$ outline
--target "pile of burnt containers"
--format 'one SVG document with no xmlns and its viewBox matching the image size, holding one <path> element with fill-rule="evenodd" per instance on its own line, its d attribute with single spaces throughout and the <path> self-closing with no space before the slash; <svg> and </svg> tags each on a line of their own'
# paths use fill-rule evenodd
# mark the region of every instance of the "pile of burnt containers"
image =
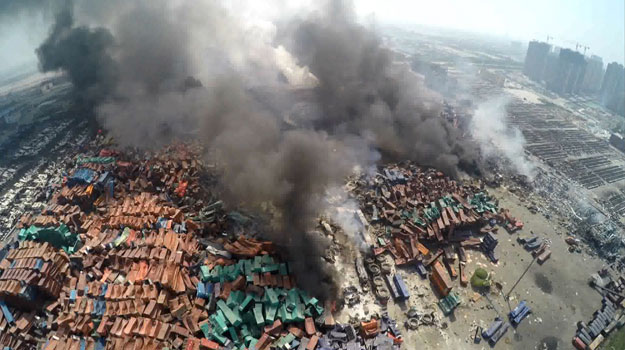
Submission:
<svg viewBox="0 0 625 350">
<path fill-rule="evenodd" d="M 613 328 L 612 324 L 615 318 L 617 310 L 617 305 L 613 304 L 606 296 L 602 300 L 602 307 L 593 314 L 593 318 L 588 325 L 583 321 L 578 323 L 578 328 L 576 335 L 573 339 L 573 345 L 578 349 L 585 349 L 588 347 L 593 348 L 591 344 L 596 343 L 600 343 L 603 339 L 602 332 L 608 333 Z"/>
</svg>

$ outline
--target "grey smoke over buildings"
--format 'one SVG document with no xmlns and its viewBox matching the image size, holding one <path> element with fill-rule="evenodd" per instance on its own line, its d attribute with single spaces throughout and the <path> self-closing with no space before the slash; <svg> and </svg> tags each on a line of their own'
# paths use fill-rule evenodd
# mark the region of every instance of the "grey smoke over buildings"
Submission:
<svg viewBox="0 0 625 350">
<path fill-rule="evenodd" d="M 215 156 L 222 172 L 221 188 L 230 205 L 269 211 L 274 219 L 274 229 L 267 232 L 267 237 L 289 248 L 294 267 L 301 276 L 311 276 L 299 283 L 322 294 L 336 293 L 333 269 L 324 265 L 321 257 L 328 242 L 309 233 L 315 218 L 324 208 L 326 190 L 340 185 L 356 166 L 368 168 L 379 153 L 384 160 L 410 159 L 455 175 L 462 169 L 470 170 L 476 166 L 476 147 L 463 141 L 454 129 L 440 118 L 441 102 L 406 65 L 393 64 L 391 53 L 374 33 L 356 22 L 353 9 L 347 1 L 336 0 L 289 18 L 253 20 L 213 1 L 77 1 L 67 3 L 57 16 L 49 36 L 37 51 L 42 71 L 61 70 L 66 72 L 74 85 L 78 102 L 86 105 L 123 146 L 155 147 L 179 139 L 199 138 Z M 312 107 L 297 122 L 285 122 L 301 102 Z M 181 88 L 185 81 L 200 81 L 192 88 Z M 263 90 L 281 98 L 259 98 Z"/>
</svg>

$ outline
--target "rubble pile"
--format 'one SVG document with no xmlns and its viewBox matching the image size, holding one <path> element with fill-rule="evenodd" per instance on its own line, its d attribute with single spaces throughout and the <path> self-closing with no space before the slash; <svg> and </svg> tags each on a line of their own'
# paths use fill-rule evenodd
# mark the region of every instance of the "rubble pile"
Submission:
<svg viewBox="0 0 625 350">
<path fill-rule="evenodd" d="M 512 231 L 522 228 L 522 223 L 511 215 L 507 210 L 498 210 L 496 201 L 490 198 L 483 189 L 470 185 L 465 185 L 451 179 L 432 169 L 423 169 L 411 164 L 385 166 L 372 180 L 360 179 L 354 192 L 360 201 L 367 220 L 375 237 L 374 251 L 377 256 L 386 250 L 391 253 L 397 266 L 421 260 L 430 265 L 445 252 L 443 248 L 452 246 L 448 255 L 452 255 L 454 248 L 479 247 L 482 242 L 476 235 L 498 231 L 497 222 Z M 424 245 L 434 247 L 433 252 Z"/>
<path fill-rule="evenodd" d="M 61 224 L 57 227 L 43 227 L 31 226 L 27 229 L 22 229 L 18 235 L 18 240 L 23 241 L 36 241 L 40 240 L 48 243 L 57 248 L 62 249 L 68 253 L 73 253 L 76 247 L 80 242 L 77 234 L 71 233 L 66 225 Z"/>
<path fill-rule="evenodd" d="M 13 349 L 29 349 L 37 346 L 42 349 L 305 349 L 368 349 L 387 350 L 399 348 L 402 339 L 394 321 L 385 316 L 372 320 L 368 328 L 360 324 L 344 325 L 334 322 L 332 303 L 326 304 L 298 288 L 295 277 L 272 243 L 236 234 L 228 230 L 228 220 L 243 221 L 242 213 L 224 214 L 220 201 L 205 202 L 205 191 L 200 184 L 203 165 L 199 157 L 201 150 L 198 146 L 180 144 L 153 154 L 125 153 L 108 149 L 97 149 L 80 156 L 44 209 L 36 215 L 25 214 L 17 223 L 20 231 L 15 240 L 0 249 L 0 307 L 2 311 L 0 344 Z"/>
<path fill-rule="evenodd" d="M 37 341 L 36 337 L 41 335 L 35 328 L 36 325 L 40 325 L 41 319 L 36 316 L 34 312 L 23 312 L 8 306 L 2 301 L 0 301 L 0 344 L 4 345 L 4 349 L 26 349 L 35 348 Z"/>
<path fill-rule="evenodd" d="M 513 177 L 505 177 L 505 186 L 523 202 L 527 203 L 527 207 L 533 214 L 540 213 L 546 218 L 557 223 L 570 235 L 589 245 L 584 249 L 578 245 L 570 250 L 579 253 L 583 251 L 591 255 L 596 255 L 610 262 L 616 262 L 619 270 L 625 269 L 625 260 L 622 253 L 625 246 L 625 242 L 620 233 L 625 226 L 619 219 L 620 214 L 614 211 L 611 203 L 607 202 L 602 203 L 595 200 L 580 186 L 567 180 L 563 174 L 556 170 L 549 171 L 537 167 L 537 173 L 532 183 Z"/>
<path fill-rule="evenodd" d="M 13 305 L 17 305 L 25 309 L 31 309 L 45 300 L 58 298 L 62 287 L 60 281 L 69 268 L 69 257 L 63 251 L 59 251 L 46 242 L 40 243 L 29 241 L 23 241 L 13 245 L 4 258 L 0 263 L 0 297 Z"/>
<path fill-rule="evenodd" d="M 372 177 L 364 176 L 356 180 L 352 192 L 360 201 L 361 211 L 357 215 L 366 228 L 372 250 L 372 257 L 364 259 L 364 266 L 371 275 L 375 294 L 383 304 L 391 297 L 398 299 L 408 298 L 401 293 L 403 282 L 398 274 L 392 275 L 392 264 L 386 257 L 391 257 L 396 266 L 413 265 L 422 278 L 429 278 L 437 296 L 443 298 L 438 305 L 445 314 L 450 313 L 461 301 L 451 291 L 453 287 L 452 281 L 458 278 L 463 286 L 467 286 L 469 281 L 465 269 L 468 249 L 481 250 L 494 264 L 498 261 L 495 251 L 498 242 L 496 234 L 500 225 L 511 233 L 523 228 L 523 223 L 512 216 L 508 210 L 498 208 L 497 202 L 481 187 L 456 181 L 433 169 L 424 169 L 410 163 L 388 165 L 382 168 Z"/>
<path fill-rule="evenodd" d="M 615 330 L 622 326 L 623 311 L 621 307 L 625 298 L 622 293 L 625 292 L 625 278 L 619 275 L 614 275 L 608 269 L 604 269 L 593 275 L 589 281 L 591 286 L 595 288 L 602 296 L 601 307 L 593 313 L 592 318 L 588 323 L 581 321 L 577 323 L 577 329 L 575 335 L 572 339 L 573 346 L 577 349 L 595 349 L 599 347 L 604 340 Z"/>
</svg>

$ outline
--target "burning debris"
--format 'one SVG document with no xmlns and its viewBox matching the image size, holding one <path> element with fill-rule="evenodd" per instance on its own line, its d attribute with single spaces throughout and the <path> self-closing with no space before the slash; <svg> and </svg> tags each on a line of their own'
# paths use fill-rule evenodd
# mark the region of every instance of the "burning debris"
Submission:
<svg viewBox="0 0 625 350">
<path fill-rule="evenodd" d="M 424 295 L 408 276 L 415 270 L 434 290 L 436 312 L 409 310 L 402 325 L 411 330 L 427 325 L 448 326 L 437 315 L 450 315 L 465 306 L 456 284 L 501 291 L 502 287 L 486 269 L 466 270 L 473 250 L 496 264 L 504 257 L 499 227 L 512 234 L 523 229 L 523 222 L 501 207 L 482 184 L 464 184 L 458 180 L 460 173 L 482 174 L 481 156 L 487 158 L 492 171 L 486 184 L 507 187 L 526 201 L 529 211 L 549 216 L 560 210 L 577 218 L 571 236 L 591 242 L 614 260 L 623 246 L 618 223 L 608 221 L 582 203 L 573 191 L 527 159 L 523 144 L 530 143 L 529 152 L 550 162 L 567 152 L 553 145 L 555 136 L 566 136 L 568 145 L 580 132 L 522 132 L 508 125 L 505 100 L 479 103 L 472 120 L 463 119 L 404 64 L 393 62 L 393 54 L 375 34 L 355 21 L 353 9 L 345 1 L 329 1 L 324 10 L 297 18 L 273 18 L 260 25 L 248 21 L 232 7 L 217 2 L 113 1 L 98 5 L 89 0 L 64 1 L 47 38 L 36 51 L 43 71 L 63 71 L 73 84 L 74 104 L 99 121 L 123 147 L 138 147 L 118 151 L 104 143 L 72 160 L 61 186 L 41 196 L 48 204 L 18 221 L 18 241 L 5 246 L 0 255 L 1 322 L 15 328 L 0 341 L 15 348 L 31 347 L 44 338 L 41 348 L 167 348 L 395 349 L 404 342 L 400 327 L 388 314 L 369 316 L 368 303 L 376 300 L 384 312 L 389 303 L 404 305 Z M 587 157 L 565 163 L 589 168 L 578 180 L 587 188 L 623 178 L 623 172 L 604 157 Z M 551 258 L 550 241 L 540 236 L 519 240 L 540 264 Z M 505 336 L 510 324 L 500 321 L 483 336 L 493 344 Z M 333 313 L 352 308 L 365 313 L 345 324 L 335 322 Z M 510 315 L 511 324 L 518 324 L 531 310 L 521 304 Z M 605 144 L 586 139 L 575 148 L 586 145 L 603 151 Z M 343 181 L 356 169 L 364 174 L 343 188 Z M 624 201 L 613 195 L 610 211 L 619 212 Z M 175 140 L 198 141 L 155 151 Z M 356 276 L 343 276 L 338 267 L 355 268 Z M 511 166 L 524 175 L 510 176 L 500 166 Z M 18 214 L 1 223 L 13 226 Z M 533 196 L 551 197 L 551 204 Z M 460 133 L 471 132 L 471 142 Z"/>
<path fill-rule="evenodd" d="M 442 315 L 450 315 L 463 302 L 460 293 L 453 292 L 455 279 L 463 286 L 468 286 L 470 274 L 466 269 L 470 249 L 480 251 L 494 263 L 498 262 L 496 251 L 498 243 L 497 234 L 499 227 L 504 227 L 511 235 L 525 226 L 507 210 L 499 207 L 497 201 L 492 198 L 482 186 L 466 184 L 449 178 L 442 173 L 433 169 L 419 167 L 409 162 L 379 167 L 376 171 L 351 179 L 347 185 L 353 199 L 357 201 L 360 207 L 349 211 L 354 219 L 362 224 L 356 227 L 368 245 L 358 252 L 365 258 L 357 257 L 354 265 L 357 279 L 364 293 L 357 296 L 357 288 L 352 286 L 346 288 L 343 295 L 345 304 L 352 307 L 368 294 L 369 285 L 378 303 L 384 307 L 389 303 L 405 303 L 410 299 L 411 293 L 405 283 L 403 273 L 413 273 L 413 268 L 424 278 L 429 278 Z M 406 316 L 405 327 L 413 331 L 423 325 L 438 324 L 433 312 L 419 312 L 412 308 Z M 499 291 L 502 285 L 493 281 L 491 274 L 478 267 L 470 280 L 475 290 L 487 291 L 493 283 Z M 548 242 L 532 240 L 535 247 L 528 248 L 541 263 L 550 257 Z M 506 332 L 502 333 L 492 338 L 493 345 Z M 514 319 L 522 319 L 527 313 L 519 313 Z M 339 232 L 341 228 L 330 228 L 327 232 Z"/>
<path fill-rule="evenodd" d="M 76 103 L 99 120 L 122 145 L 153 149 L 176 140 L 196 139 L 206 145 L 205 159 L 214 160 L 222 175 L 218 178 L 223 199 L 232 207 L 243 207 L 255 214 L 268 214 L 275 228 L 270 239 L 287 250 L 301 252 L 292 256 L 293 268 L 301 273 L 317 272 L 301 283 L 321 294 L 337 295 L 336 277 L 330 267 L 315 258 L 326 252 L 327 242 L 310 233 L 317 215 L 325 209 L 324 195 L 328 189 L 339 186 L 355 167 L 368 168 L 380 159 L 409 159 L 438 168 L 453 176 L 463 170 L 470 171 L 477 167 L 475 146 L 457 135 L 457 129 L 440 117 L 441 102 L 407 66 L 394 64 L 392 53 L 373 32 L 356 22 L 352 5 L 345 1 L 333 0 L 302 18 L 270 18 L 270 29 L 249 23 L 233 9 L 218 2 L 199 1 L 192 4 L 163 1 L 112 1 L 97 6 L 88 0 L 62 2 L 48 37 L 37 50 L 42 71 L 64 71 L 73 83 Z M 148 64 L 137 57 L 154 57 Z M 189 88 L 179 89 L 188 82 L 192 82 Z M 271 97 L 262 99 L 265 89 Z M 196 33 L 212 33 L 207 38 Z M 301 112 L 301 104 L 311 107 Z M 250 37 L 250 33 L 259 33 L 259 37 Z"/>
<path fill-rule="evenodd" d="M 297 288 L 298 283 L 291 264 L 281 259 L 280 253 L 271 242 L 256 240 L 236 233 L 240 225 L 250 224 L 240 212 L 225 213 L 218 202 L 206 205 L 203 199 L 211 196 L 210 189 L 199 186 L 205 170 L 198 145 L 178 145 L 150 154 L 101 149 L 92 153 L 113 158 L 81 157 L 41 214 L 24 216 L 20 221 L 21 231 L 16 240 L 0 250 L 0 325 L 11 328 L 0 340 L 3 345 L 18 349 L 32 348 L 39 344 L 44 349 L 71 348 L 82 344 L 87 348 L 114 349 L 140 345 L 149 349 L 192 347 L 211 349 L 242 347 L 252 348 L 355 349 L 373 345 L 375 349 L 392 349 L 401 343 L 401 334 L 392 320 L 385 316 L 379 319 L 381 329 L 358 334 L 359 326 L 337 324 L 332 317 L 332 306 Z M 345 290 L 347 299 L 360 297 L 356 290 Z"/>
</svg>

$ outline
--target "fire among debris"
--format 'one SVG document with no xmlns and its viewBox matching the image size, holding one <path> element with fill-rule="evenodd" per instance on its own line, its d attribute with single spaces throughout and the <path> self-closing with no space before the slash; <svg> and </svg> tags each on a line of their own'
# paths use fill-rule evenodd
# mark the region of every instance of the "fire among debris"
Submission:
<svg viewBox="0 0 625 350">
<path fill-rule="evenodd" d="M 298 287 L 298 279 L 306 276 L 294 276 L 288 262 L 272 243 L 236 234 L 250 219 L 241 213 L 223 211 L 221 202 L 205 202 L 211 196 L 201 184 L 208 170 L 200 159 L 200 146 L 188 144 L 178 144 L 153 154 L 124 152 L 102 147 L 105 140 L 101 135 L 84 157 L 75 157 L 73 164 L 45 208 L 37 215 L 24 215 L 18 223 L 19 235 L 0 251 L 0 327 L 4 330 L 0 343 L 14 349 L 27 349 L 39 346 L 43 349 L 110 349 L 133 348 L 239 349 L 298 348 L 308 350 L 330 348 L 345 344 L 354 349 L 366 344 L 376 344 L 376 349 L 389 349 L 401 343 L 401 332 L 385 327 L 392 321 L 387 317 L 358 326 L 337 323 L 333 317 L 334 305 L 331 300 L 321 301 Z"/>
</svg>

